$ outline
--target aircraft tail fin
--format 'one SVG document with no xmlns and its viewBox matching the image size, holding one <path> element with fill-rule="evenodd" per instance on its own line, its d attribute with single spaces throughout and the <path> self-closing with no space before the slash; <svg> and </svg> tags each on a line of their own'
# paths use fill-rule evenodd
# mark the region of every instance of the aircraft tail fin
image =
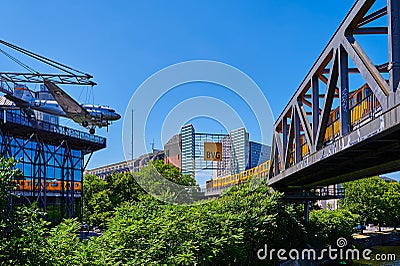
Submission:
<svg viewBox="0 0 400 266">
<path fill-rule="evenodd" d="M 19 84 L 15 84 L 14 89 L 14 91 L 13 96 L 22 100 L 28 102 L 34 99 L 34 97 L 31 92 L 25 85 Z"/>
</svg>

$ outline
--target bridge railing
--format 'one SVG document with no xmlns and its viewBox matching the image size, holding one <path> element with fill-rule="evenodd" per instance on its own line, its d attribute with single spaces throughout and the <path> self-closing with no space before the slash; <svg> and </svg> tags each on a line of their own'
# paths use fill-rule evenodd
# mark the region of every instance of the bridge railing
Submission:
<svg viewBox="0 0 400 266">
<path fill-rule="evenodd" d="M 351 125 L 352 129 L 353 129 L 365 121 L 365 120 L 374 118 L 381 110 L 381 107 L 378 100 L 371 94 L 370 94 L 364 98 L 358 103 L 350 108 L 351 116 Z"/>
<path fill-rule="evenodd" d="M 286 198 L 294 198 L 298 199 L 302 198 L 307 199 L 337 199 L 344 198 L 345 196 L 345 189 L 341 187 L 333 186 L 334 187 L 330 186 L 329 187 L 317 188 L 309 190 L 285 191 L 284 193 Z"/>
<path fill-rule="evenodd" d="M 328 123 L 325 135 L 325 140 L 324 138 L 325 143 L 328 142 L 338 136 L 340 131 L 340 115 L 338 114 L 335 118 L 334 120 L 329 123 Z"/>
</svg>

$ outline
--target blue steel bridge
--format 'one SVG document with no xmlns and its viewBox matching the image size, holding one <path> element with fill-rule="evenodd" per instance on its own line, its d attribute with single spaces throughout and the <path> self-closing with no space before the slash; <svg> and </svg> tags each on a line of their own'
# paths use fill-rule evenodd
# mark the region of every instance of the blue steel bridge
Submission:
<svg viewBox="0 0 400 266">
<path fill-rule="evenodd" d="M 286 198 L 299 199 L 343 198 L 343 190 L 333 185 L 344 182 L 400 170 L 400 0 L 387 0 L 387 2 L 372 0 L 357 0 L 348 13 L 274 124 L 272 148 L 268 172 L 250 169 L 250 174 L 267 179 L 267 183 L 273 188 L 285 192 Z M 223 189 L 246 180 L 249 175 L 246 171 L 239 174 L 208 181 L 205 193 L 210 196 L 218 195 Z M 379 56 L 366 52 L 362 47 L 381 52 Z M 379 58 L 384 61 L 374 62 L 372 58 Z"/>
<path fill-rule="evenodd" d="M 386 5 L 381 7 L 374 5 L 382 2 L 372 0 L 357 0 L 346 16 L 292 97 L 274 125 L 271 164 L 267 182 L 271 186 L 284 192 L 330 185 L 352 180 L 400 170 L 400 35 L 400 0 L 387 0 Z M 371 40 L 368 45 L 377 47 L 385 61 L 381 62 L 372 61 L 378 56 L 368 54 L 364 49 L 365 40 Z M 368 95 L 354 95 L 361 86 L 368 89 Z M 385 40 L 384 45 L 376 40 L 376 35 Z M 353 80 L 359 80 L 358 84 Z"/>
</svg>

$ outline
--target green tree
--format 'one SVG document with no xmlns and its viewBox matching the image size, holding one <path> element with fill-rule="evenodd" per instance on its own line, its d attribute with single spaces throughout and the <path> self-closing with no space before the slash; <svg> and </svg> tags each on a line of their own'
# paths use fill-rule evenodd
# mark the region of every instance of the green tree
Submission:
<svg viewBox="0 0 400 266">
<path fill-rule="evenodd" d="M 170 164 L 166 164 L 161 160 L 156 160 L 158 161 L 151 162 L 151 165 L 156 168 L 157 171 L 165 178 L 177 184 L 185 186 L 195 186 L 196 184 L 196 180 L 190 175 L 183 175 L 180 171 L 176 166 Z"/>
<path fill-rule="evenodd" d="M 0 264 L 7 265 L 34 265 L 41 264 L 42 257 L 38 251 L 43 245 L 44 242 L 45 226 L 50 225 L 41 218 L 45 215 L 33 206 L 29 207 L 10 206 L 14 185 L 13 181 L 21 176 L 21 172 L 15 168 L 16 163 L 13 158 L 0 158 L 0 247 Z"/>
<path fill-rule="evenodd" d="M 112 213 L 113 207 L 110 197 L 110 193 L 108 187 L 109 185 L 103 180 L 94 175 L 88 175 L 84 177 L 83 186 L 84 217 L 85 221 L 90 224 L 99 226 L 104 228 L 106 222 Z"/>
<path fill-rule="evenodd" d="M 40 251 L 43 255 L 42 256 L 45 265 L 80 265 L 82 251 L 80 242 L 77 233 L 80 227 L 80 223 L 73 219 L 67 219 L 62 222 L 48 231 L 44 242 Z"/>
<path fill-rule="evenodd" d="M 389 223 L 395 227 L 395 228 L 399 226 L 400 224 L 400 183 L 398 182 L 390 182 L 386 191 L 385 191 L 383 196 L 385 201 L 387 205 L 387 210 L 389 218 Z"/>
<path fill-rule="evenodd" d="M 172 165 L 166 165 L 161 161 L 149 162 L 149 166 L 142 168 L 140 172 L 130 173 L 113 173 L 104 180 L 94 175 L 89 175 L 85 176 L 83 184 L 84 194 L 84 220 L 90 224 L 99 226 L 104 229 L 107 222 L 116 208 L 121 204 L 131 201 L 135 202 L 146 193 L 150 193 L 154 195 L 160 195 L 160 198 L 167 201 L 174 200 L 181 202 L 190 202 L 191 199 L 198 194 L 198 188 L 194 187 L 182 188 L 182 186 L 195 186 L 195 179 L 189 175 L 182 175 L 179 169 Z M 174 183 L 165 184 L 170 181 Z M 143 186 L 146 190 L 144 192 Z"/>
<path fill-rule="evenodd" d="M 127 172 L 129 173 L 114 173 L 106 178 L 107 184 L 108 189 L 110 194 L 110 198 L 113 206 L 116 207 L 125 202 L 132 201 L 138 201 L 140 196 L 144 194 L 145 192 L 138 184 L 135 177 L 139 173 L 133 173 Z"/>
<path fill-rule="evenodd" d="M 354 214 L 358 214 L 361 223 L 370 223 L 382 225 L 390 223 L 390 209 L 388 203 L 384 196 L 387 193 L 389 186 L 385 181 L 378 177 L 372 177 L 349 182 L 342 185 L 345 189 L 346 197 L 340 200 L 340 206 Z"/>
<path fill-rule="evenodd" d="M 310 212 L 310 219 L 307 228 L 310 243 L 314 246 L 318 247 L 322 247 L 327 245 L 331 245 L 335 246 L 338 238 L 343 237 L 348 240 L 352 240 L 352 229 L 357 223 L 359 216 L 351 213 L 350 211 L 344 209 L 332 210 L 324 210 L 314 210 Z"/>
<path fill-rule="evenodd" d="M 0 205 L 1 209 L 0 218 L 1 220 L 8 219 L 10 209 L 10 205 L 12 201 L 12 196 L 11 192 L 12 192 L 15 186 L 14 180 L 20 178 L 21 174 L 20 170 L 15 168 L 16 162 L 13 158 L 8 158 L 0 157 Z"/>
<path fill-rule="evenodd" d="M 297 220 L 293 209 L 282 201 L 281 193 L 271 192 L 264 182 L 259 186 L 255 188 L 248 184 L 243 184 L 239 187 L 233 188 L 220 198 L 206 203 L 192 206 L 186 206 L 167 204 L 162 203 L 147 195 L 143 195 L 138 202 L 129 202 L 118 207 L 103 236 L 88 243 L 86 247 L 97 251 L 94 260 L 112 264 L 141 265 L 240 265 L 263 263 L 256 256 L 256 252 L 267 244 L 272 248 L 285 248 L 300 247 L 304 244 L 305 229 Z"/>
</svg>

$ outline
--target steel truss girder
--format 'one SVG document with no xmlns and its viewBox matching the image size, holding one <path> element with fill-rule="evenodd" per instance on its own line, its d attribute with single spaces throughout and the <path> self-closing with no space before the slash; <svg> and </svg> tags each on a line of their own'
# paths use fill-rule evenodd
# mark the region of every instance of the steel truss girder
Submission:
<svg viewBox="0 0 400 266">
<path fill-rule="evenodd" d="M 62 164 L 62 191 L 61 193 L 63 202 L 62 206 L 65 206 L 65 209 L 62 210 L 66 217 L 70 218 L 74 217 L 74 176 L 73 165 L 74 167 L 71 150 L 66 141 L 64 141 L 64 154 Z"/>
<path fill-rule="evenodd" d="M 0 80 L 4 82 L 19 83 L 38 83 L 42 84 L 44 81 L 44 79 L 48 80 L 56 84 L 82 85 L 88 85 L 93 86 L 97 84 L 89 79 L 93 78 L 90 76 L 82 75 L 60 74 L 52 74 L 30 73 L 4 72 L 0 72 Z"/>
<path fill-rule="evenodd" d="M 47 205 L 47 196 L 46 183 L 48 182 L 47 173 L 47 168 L 51 159 L 54 159 L 54 166 L 61 169 L 61 176 L 56 178 L 61 180 L 62 191 L 61 192 L 61 199 L 62 217 L 67 218 L 71 218 L 75 216 L 74 195 L 74 169 L 77 169 L 78 164 L 81 163 L 80 169 L 83 173 L 83 152 L 80 158 L 74 161 L 71 149 L 66 140 L 60 140 L 60 144 L 52 150 L 45 140 L 40 138 L 35 132 L 25 139 L 17 138 L 8 133 L 0 129 L 0 135 L 1 139 L 0 148 L 0 156 L 7 157 L 13 157 L 18 160 L 24 155 L 24 163 L 28 163 L 32 165 L 32 189 L 30 194 L 32 199 L 36 201 L 39 207 L 46 211 Z M 28 146 L 29 143 L 34 143 L 33 155 L 29 154 L 28 150 L 33 148 Z M 61 161 L 54 155 L 59 152 L 62 154 Z"/>
<path fill-rule="evenodd" d="M 296 92 L 277 120 L 274 126 L 271 161 L 270 177 L 280 174 L 284 174 L 285 169 L 290 168 L 291 164 L 299 162 L 301 158 L 300 132 L 304 136 L 304 140 L 308 145 L 311 154 L 315 153 L 323 148 L 326 129 L 328 125 L 328 120 L 334 98 L 339 96 L 340 128 L 340 136 L 344 136 L 350 133 L 349 89 L 349 81 L 348 74 L 359 73 L 365 81 L 380 104 L 384 113 L 400 103 L 400 93 L 398 89 L 400 82 L 400 0 L 387 0 L 387 7 L 382 8 L 370 14 L 366 15 L 376 0 L 358 0 L 353 6 L 305 78 Z M 388 34 L 388 59 L 386 63 L 374 64 L 367 54 L 361 47 L 354 36 L 358 34 Z M 385 15 L 388 17 L 388 27 L 364 27 L 371 22 Z M 319 80 L 326 84 L 326 89 L 322 106 L 320 105 Z M 296 154 L 293 163 L 288 161 L 291 148 Z M 385 80 L 381 73 L 389 73 L 389 81 Z M 350 59 L 354 64 L 356 68 L 349 68 L 348 63 Z M 311 112 L 306 112 L 303 103 L 310 107 Z M 311 102 L 305 99 L 311 97 Z M 325 74 L 329 74 L 328 78 Z M 307 91 L 311 90 L 311 94 Z"/>
<path fill-rule="evenodd" d="M 34 158 L 33 165 L 33 174 L 32 181 L 34 190 L 32 192 L 32 196 L 35 197 L 38 192 L 37 199 L 37 203 L 39 208 L 43 208 L 46 213 L 47 209 L 47 192 L 46 186 L 47 182 L 46 167 L 44 147 L 44 143 L 35 135 L 35 139 L 36 145 Z"/>
</svg>

